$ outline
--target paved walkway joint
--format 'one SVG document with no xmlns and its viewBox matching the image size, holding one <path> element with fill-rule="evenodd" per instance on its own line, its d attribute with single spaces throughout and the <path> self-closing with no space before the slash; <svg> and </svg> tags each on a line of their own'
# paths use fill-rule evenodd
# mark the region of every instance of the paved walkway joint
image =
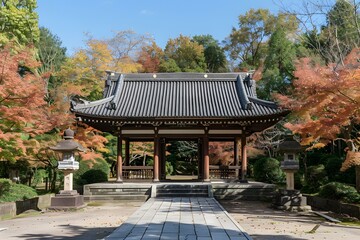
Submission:
<svg viewBox="0 0 360 240">
<path fill-rule="evenodd" d="M 214 239 L 229 240 L 252 240 L 249 236 L 239 225 L 222 207 L 214 198 L 192 198 L 181 197 L 177 198 L 151 198 L 145 203 L 118 228 L 111 234 L 104 239 L 109 240 L 130 240 L 134 239 L 149 240 L 176 240 L 210 240 Z"/>
</svg>

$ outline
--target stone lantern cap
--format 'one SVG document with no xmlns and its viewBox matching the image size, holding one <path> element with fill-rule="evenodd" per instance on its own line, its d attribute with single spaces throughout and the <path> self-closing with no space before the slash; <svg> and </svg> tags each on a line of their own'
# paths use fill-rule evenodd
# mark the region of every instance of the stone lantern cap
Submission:
<svg viewBox="0 0 360 240">
<path fill-rule="evenodd" d="M 285 139 L 282 143 L 280 143 L 277 151 L 279 152 L 288 153 L 295 153 L 303 151 L 301 146 L 297 141 L 293 139 L 293 135 L 287 135 L 286 134 Z"/>
<path fill-rule="evenodd" d="M 299 169 L 299 165 L 298 161 L 290 160 L 285 160 L 281 162 L 281 169 L 284 170 L 297 170 Z"/>
<path fill-rule="evenodd" d="M 75 138 L 74 137 L 74 131 L 70 129 L 66 129 L 68 130 L 65 130 L 63 138 L 65 139 L 57 143 L 57 145 L 53 147 L 50 147 L 51 150 L 62 152 L 84 151 L 87 150 L 77 142 L 71 139 Z"/>
</svg>

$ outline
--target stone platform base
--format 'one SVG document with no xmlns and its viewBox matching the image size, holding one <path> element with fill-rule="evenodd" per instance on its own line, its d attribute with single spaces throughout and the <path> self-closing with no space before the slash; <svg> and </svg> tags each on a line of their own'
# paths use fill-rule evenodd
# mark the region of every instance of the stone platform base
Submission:
<svg viewBox="0 0 360 240">
<path fill-rule="evenodd" d="M 64 210 L 79 209 L 85 207 L 86 205 L 84 202 L 83 196 L 79 195 L 76 191 L 60 191 L 60 193 L 51 198 L 51 204 L 49 208 L 47 209 L 52 210 Z"/>
<path fill-rule="evenodd" d="M 279 190 L 275 196 L 273 203 L 273 207 L 280 210 L 295 211 L 311 211 L 311 206 L 307 205 L 307 201 L 306 197 L 302 196 L 302 194 L 297 190 L 291 190 L 279 189 Z"/>
</svg>

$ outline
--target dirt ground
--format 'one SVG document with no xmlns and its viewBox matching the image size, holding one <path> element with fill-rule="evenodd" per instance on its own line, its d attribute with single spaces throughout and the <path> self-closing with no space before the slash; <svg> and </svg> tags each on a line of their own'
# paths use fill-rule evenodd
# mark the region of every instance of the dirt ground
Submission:
<svg viewBox="0 0 360 240">
<path fill-rule="evenodd" d="M 73 211 L 65 212 L 61 211 L 55 212 L 46 212 L 42 213 L 34 212 L 19 215 L 19 217 L 13 219 L 0 221 L 0 240 L 25 239 L 47 239 L 51 240 L 62 239 L 78 239 L 82 240 L 101 239 L 109 234 L 119 226 L 133 213 L 142 205 L 142 202 L 108 202 L 110 203 L 91 204 L 85 208 L 77 211 Z"/>
<path fill-rule="evenodd" d="M 360 227 L 354 227 L 344 226 L 337 224 L 331 223 L 318 216 L 311 212 L 305 213 L 304 212 L 294 213 L 271 209 L 269 203 L 244 201 L 240 202 L 230 202 L 220 201 L 222 205 L 230 214 L 247 232 L 254 240 L 281 240 L 294 239 L 298 240 L 309 239 L 322 240 L 320 239 L 335 240 L 345 239 L 350 240 L 355 240 L 360 239 Z M 314 229 L 317 225 L 318 229 Z M 313 229 L 316 231 L 311 233 Z"/>
<path fill-rule="evenodd" d="M 13 219 L 0 221 L 0 240 L 23 239 L 84 239 L 88 240 L 97 239 L 101 239 L 109 234 L 122 223 L 143 204 L 140 202 L 110 202 L 99 204 L 94 203 L 84 209 L 74 212 L 46 212 L 42 213 L 34 212 L 23 214 L 18 217 Z M 333 240 L 347 239 L 351 240 L 360 239 L 360 228 L 356 227 L 348 227 L 327 222 L 322 218 L 316 216 L 310 213 L 302 214 L 285 212 L 271 209 L 268 203 L 248 201 L 242 202 L 226 202 L 222 201 L 221 203 L 234 219 L 243 227 L 254 240 L 269 240 L 274 239 L 279 240 L 290 239 L 314 239 L 318 240 L 325 239 Z M 309 233 L 318 223 L 319 225 L 318 229 L 313 233 Z"/>
</svg>

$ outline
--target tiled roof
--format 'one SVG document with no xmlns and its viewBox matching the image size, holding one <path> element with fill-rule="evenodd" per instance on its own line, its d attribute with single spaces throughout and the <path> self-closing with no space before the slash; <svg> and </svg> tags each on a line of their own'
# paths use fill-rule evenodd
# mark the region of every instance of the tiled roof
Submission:
<svg viewBox="0 0 360 240">
<path fill-rule="evenodd" d="M 238 119 L 281 114 L 282 110 L 277 107 L 274 103 L 257 99 L 255 89 L 255 82 L 250 77 L 243 73 L 206 74 L 194 73 L 178 73 L 136 74 L 117 74 L 114 73 L 109 75 L 105 85 L 104 94 L 104 99 L 98 101 L 73 104 L 72 111 L 79 115 L 107 118 L 124 119 L 124 118 L 139 119 L 157 119 L 182 118 L 186 119 L 197 118 L 219 119 L 224 118 L 234 118 Z"/>
</svg>

